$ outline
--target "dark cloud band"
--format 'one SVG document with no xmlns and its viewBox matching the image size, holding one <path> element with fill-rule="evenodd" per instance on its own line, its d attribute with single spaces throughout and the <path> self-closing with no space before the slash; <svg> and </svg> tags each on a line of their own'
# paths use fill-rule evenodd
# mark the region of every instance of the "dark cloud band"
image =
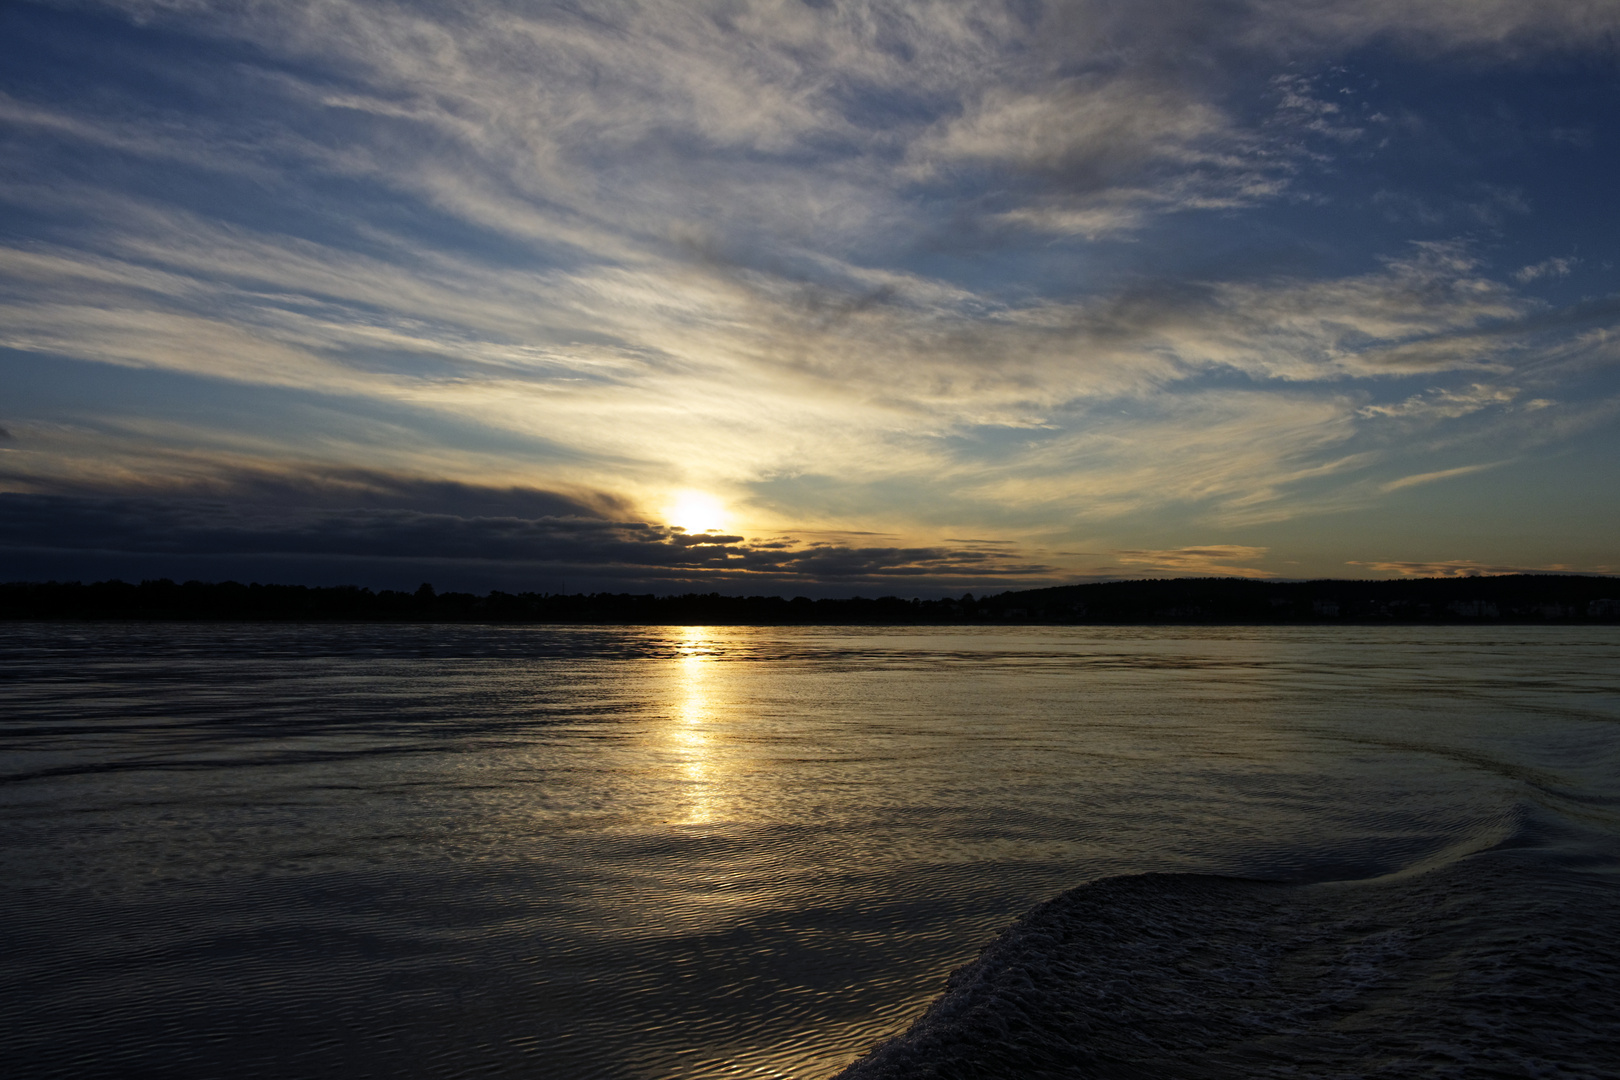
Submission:
<svg viewBox="0 0 1620 1080">
<path fill-rule="evenodd" d="M 362 578 L 391 579 L 388 563 L 437 564 L 469 581 L 520 579 L 525 572 L 544 581 L 566 576 L 625 587 L 646 582 L 699 583 L 714 587 L 744 587 L 747 582 L 921 585 L 1045 581 L 1054 568 L 1024 561 L 1001 547 L 917 547 L 751 541 L 737 534 L 694 534 L 669 526 L 599 517 L 458 514 L 397 507 L 281 507 L 205 498 L 0 494 L 0 551 L 74 553 L 102 565 L 109 557 L 128 556 L 134 566 L 158 557 L 178 566 L 278 560 L 348 561 Z"/>
</svg>

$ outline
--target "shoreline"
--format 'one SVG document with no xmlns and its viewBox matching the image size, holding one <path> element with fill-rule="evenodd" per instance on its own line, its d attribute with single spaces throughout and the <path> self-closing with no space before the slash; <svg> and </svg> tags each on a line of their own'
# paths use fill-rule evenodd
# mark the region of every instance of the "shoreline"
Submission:
<svg viewBox="0 0 1620 1080">
<path fill-rule="evenodd" d="M 1192 578 L 1097 582 L 976 596 L 907 599 L 897 596 L 824 598 L 706 594 L 439 592 L 426 582 L 413 592 L 358 587 L 188 581 L 0 582 L 0 622 L 186 622 L 519 625 L 582 626 L 1235 626 L 1620 625 L 1620 578 L 1576 575 L 1504 575 L 1495 577 L 1285 581 L 1226 578 Z"/>
</svg>

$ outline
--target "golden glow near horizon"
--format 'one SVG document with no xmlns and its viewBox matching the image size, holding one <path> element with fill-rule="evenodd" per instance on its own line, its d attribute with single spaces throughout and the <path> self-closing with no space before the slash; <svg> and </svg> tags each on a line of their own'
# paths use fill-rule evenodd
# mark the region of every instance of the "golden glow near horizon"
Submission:
<svg viewBox="0 0 1620 1080">
<path fill-rule="evenodd" d="M 676 494 L 666 513 L 666 519 L 669 524 L 683 529 L 689 533 L 699 533 L 711 531 L 725 531 L 729 517 L 723 503 L 717 498 L 704 492 L 693 490 L 685 490 Z"/>
</svg>

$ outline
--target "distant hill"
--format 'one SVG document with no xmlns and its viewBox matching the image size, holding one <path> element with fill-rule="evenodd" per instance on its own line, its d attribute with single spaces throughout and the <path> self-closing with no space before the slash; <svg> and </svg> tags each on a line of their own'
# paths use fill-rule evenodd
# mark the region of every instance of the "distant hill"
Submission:
<svg viewBox="0 0 1620 1080">
<path fill-rule="evenodd" d="M 716 593 L 663 596 L 630 594 L 440 593 L 425 585 L 414 592 L 342 587 L 158 581 L 0 584 L 0 620 L 49 620 L 403 622 L 672 625 L 1081 624 L 1620 623 L 1620 578 L 1571 575 L 1513 575 L 1448 579 L 1262 581 L 1228 578 L 1156 579 L 1091 583 L 1002 593 L 994 596 L 918 601 L 895 597 L 831 599 L 724 596 Z"/>
<path fill-rule="evenodd" d="M 1508 575 L 1475 577 L 1380 580 L 1325 579 L 1297 582 L 1212 578 L 1122 581 L 1076 585 L 1003 594 L 987 601 L 1002 618 L 1043 622 L 1182 623 L 1468 622 L 1620 621 L 1620 578 L 1578 575 Z"/>
</svg>

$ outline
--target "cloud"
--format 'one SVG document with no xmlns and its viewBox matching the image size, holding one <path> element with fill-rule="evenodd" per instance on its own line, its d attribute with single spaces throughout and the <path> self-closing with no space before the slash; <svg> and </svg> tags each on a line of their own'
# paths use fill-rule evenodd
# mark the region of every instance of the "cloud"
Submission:
<svg viewBox="0 0 1620 1080">
<path fill-rule="evenodd" d="M 998 302 L 915 275 L 868 273 L 844 285 L 650 259 L 635 268 L 600 265 L 526 271 L 497 268 L 379 238 L 393 249 L 389 259 L 209 223 L 182 213 L 119 206 L 123 221 L 98 237 L 99 252 L 56 247 L 0 250 L 14 301 L 0 309 L 0 338 L 8 347 L 264 384 L 412 402 L 551 437 L 587 455 L 642 456 L 649 449 L 640 431 L 655 425 L 672 457 L 707 461 L 733 478 L 779 469 L 802 452 L 794 432 L 852 470 L 870 469 L 872 441 L 898 428 L 958 429 L 983 424 L 1042 425 L 1075 403 L 1154 395 L 1167 386 L 1226 369 L 1293 382 L 1498 364 L 1511 343 L 1479 330 L 1531 306 L 1475 272 L 1475 263 L 1456 246 L 1425 244 L 1373 274 L 1317 281 L 1282 278 L 1260 283 L 1140 283 L 1114 294 L 1069 301 Z"/>
<path fill-rule="evenodd" d="M 1413 395 L 1398 403 L 1370 405 L 1358 410 L 1358 415 L 1365 417 L 1416 418 L 1427 419 L 1453 419 L 1468 415 L 1495 405 L 1507 405 L 1514 401 L 1519 392 L 1516 388 L 1475 383 L 1455 390 L 1435 388 L 1421 394 Z M 1545 407 L 1531 402 L 1526 407 Z"/>
<path fill-rule="evenodd" d="M 1147 401 L 1116 402 L 1118 409 L 1088 411 L 1083 422 L 1037 439 L 1022 455 L 1001 461 L 964 463 L 947 476 L 957 487 L 1004 507 L 1004 515 L 1034 507 L 1039 514 L 1101 522 L 1171 505 L 1224 527 L 1275 519 L 1296 513 L 1299 486 L 1368 464 L 1345 447 L 1355 436 L 1353 403 L 1343 398 L 1227 390 L 1158 395 Z"/>
<path fill-rule="evenodd" d="M 284 506 L 222 499 L 0 494 L 0 548 L 14 553 L 77 553 L 101 559 L 124 555 L 132 565 L 160 556 L 176 566 L 296 567 L 301 562 L 348 561 L 358 578 L 374 581 L 391 577 L 390 565 L 438 564 L 466 579 L 590 580 L 605 588 L 722 588 L 745 591 L 827 585 L 854 587 L 907 588 L 1052 581 L 1055 568 L 1021 559 L 1017 552 L 981 544 L 930 547 L 861 545 L 782 538 L 751 541 L 739 534 L 689 534 L 671 526 L 599 517 L 434 512 L 400 507 Z M 492 502 L 486 509 L 520 506 L 532 510 L 558 498 L 537 492 L 480 492 L 428 485 L 428 494 L 454 506 Z"/>
<path fill-rule="evenodd" d="M 201 500 L 210 504 L 221 501 L 274 513 L 284 510 L 404 510 L 464 517 L 490 516 L 532 518 L 606 519 L 627 514 L 631 508 L 609 493 L 590 491 L 564 492 L 517 486 L 504 487 L 354 467 L 241 467 L 218 461 L 213 469 L 182 475 L 149 475 L 110 482 L 105 478 L 85 477 L 58 480 L 34 494 L 108 498 L 150 498 L 185 506 Z"/>
<path fill-rule="evenodd" d="M 0 249 L 0 343 L 43 371 L 65 358 L 177 378 L 138 384 L 261 404 L 257 421 L 114 403 L 63 411 L 6 454 L 9 485 L 38 492 L 119 493 L 374 513 L 416 536 L 486 535 L 498 551 L 551 550 L 592 521 L 633 522 L 674 487 L 711 490 L 757 515 L 745 532 L 882 527 L 896 546 L 796 544 L 798 567 L 968 566 L 984 560 L 932 535 L 1050 536 L 1171 508 L 1212 531 L 1353 505 L 1451 471 L 1369 480 L 1423 465 L 1408 438 L 1500 437 L 1500 458 L 1577 426 L 1573 406 L 1512 427 L 1541 402 L 1581 400 L 1572 380 L 1613 361 L 1614 300 L 1553 309 L 1520 288 L 1570 272 L 1569 258 L 1494 273 L 1473 244 L 1432 239 L 1441 223 L 1507 222 L 1531 203 L 1515 189 L 1471 181 L 1408 206 L 1432 238 L 1339 259 L 1333 234 L 1296 244 L 1227 217 L 1269 206 L 1328 206 L 1327 183 L 1391 127 L 1339 92 L 1325 65 L 1361 46 L 1502 60 L 1565 47 L 1604 50 L 1614 11 L 1594 3 L 882 3 L 678 2 L 549 4 L 355 2 L 171 3 L 110 4 L 141 24 L 117 49 L 157 44 L 191 58 L 162 76 L 223 105 L 205 110 L 107 76 L 80 95 L 0 96 L 14 162 L 0 196 L 38 231 Z M 772 483 L 826 477 L 817 501 L 766 504 Z M 1277 245 L 1319 254 L 1254 263 L 1198 255 Z M 1172 215 L 1203 215 L 1193 242 L 1161 231 Z M 473 520 L 574 521 L 554 527 L 453 525 Z M 734 551 L 746 570 L 771 550 L 748 541 Z M 695 545 L 667 537 L 649 542 L 659 559 Z"/>
<path fill-rule="evenodd" d="M 1528 283 L 1539 279 L 1567 277 L 1580 260 L 1573 257 L 1554 257 L 1538 263 L 1525 266 L 1513 274 L 1514 279 L 1522 283 Z"/>
<path fill-rule="evenodd" d="M 1498 467 L 1507 463 L 1502 461 L 1487 463 L 1483 463 L 1451 468 L 1406 476 L 1381 484 L 1379 490 L 1386 493 L 1475 473 Z"/>
<path fill-rule="evenodd" d="M 1243 137 L 1221 111 L 1177 87 L 1122 78 L 1072 77 L 1030 91 L 992 85 L 965 110 L 909 145 L 910 170 L 919 177 L 931 177 L 950 167 L 979 166 L 1007 167 L 1030 175 L 1064 202 L 1055 207 L 1026 209 L 1003 214 L 1003 219 L 1032 223 L 1068 218 L 1067 232 L 1089 214 L 1093 225 L 1084 231 L 1101 231 L 1099 214 L 1114 212 L 1116 227 L 1125 225 L 1156 206 L 1220 199 L 1229 202 L 1261 181 L 1264 166 L 1241 155 Z M 1181 181 L 1160 187 L 1150 185 L 1155 172 L 1181 175 Z"/>
<path fill-rule="evenodd" d="M 1098 519 L 1176 503 L 1219 507 L 1225 525 L 1310 511 L 1298 491 L 1367 465 L 1375 447 L 1353 447 L 1357 418 L 1447 420 L 1511 401 L 1517 389 L 1476 382 L 1415 395 L 1400 404 L 1360 405 L 1335 382 L 1501 366 L 1522 347 L 1512 332 L 1536 307 L 1486 277 L 1463 245 L 1421 244 L 1372 273 L 1334 279 L 1279 278 L 1247 283 L 1151 281 L 1077 300 L 996 301 L 916 274 L 867 272 L 843 287 L 724 266 L 690 266 L 668 261 L 526 270 L 492 267 L 383 236 L 390 259 L 136 207 L 99 239 L 104 253 L 44 245 L 0 251 L 0 266 L 13 267 L 11 323 L 0 328 L 10 346 L 320 393 L 340 413 L 371 400 L 550 443 L 554 460 L 501 464 L 457 446 L 413 445 L 382 429 L 324 433 L 333 468 L 386 455 L 390 468 L 423 471 L 430 463 L 465 480 L 493 466 L 543 485 L 617 492 L 623 503 L 650 505 L 672 486 L 742 491 L 768 477 L 815 472 L 852 485 L 902 480 L 930 498 L 950 497 L 966 522 L 1015 503 Z M 162 474 L 150 444 L 182 435 L 145 422 L 135 443 L 108 445 L 83 461 L 147 460 Z M 760 521 L 768 528 L 847 524 L 808 504 Z M 1201 388 L 1200 382 L 1233 371 L 1262 382 L 1247 393 Z M 272 468 L 273 440 L 242 448 L 241 467 Z M 241 443 L 242 433 L 191 429 L 186 440 Z M 1025 437 L 987 454 L 987 436 L 1021 429 Z M 887 499 L 881 511 L 921 516 L 922 508 Z"/>
<path fill-rule="evenodd" d="M 1138 68 L 1050 78 L 1033 86 L 993 85 L 909 145 L 906 175 L 927 180 L 974 170 L 1004 171 L 1026 180 L 1025 205 L 990 214 L 991 222 L 1095 239 L 1126 234 L 1164 214 L 1195 210 L 1230 210 L 1271 201 L 1286 194 L 1302 162 L 1328 156 L 1314 148 L 1323 141 L 1339 146 L 1357 140 L 1364 132 L 1345 117 L 1338 104 L 1320 97 L 1316 78 L 1295 74 L 1274 76 L 1265 120 L 1245 125 L 1209 96 L 1209 89 L 1148 65 Z"/>
<path fill-rule="evenodd" d="M 1210 545 L 1157 550 L 1121 550 L 1114 553 L 1119 562 L 1156 574 L 1183 576 L 1221 576 L 1260 579 L 1276 577 L 1274 573 L 1254 567 L 1232 565 L 1259 561 L 1267 555 L 1269 548 L 1241 545 Z"/>
<path fill-rule="evenodd" d="M 1578 568 L 1562 564 L 1541 565 L 1537 566 L 1481 563 L 1474 560 L 1347 562 L 1346 565 L 1361 567 L 1383 576 L 1460 578 L 1469 577 L 1543 573 L 1613 573 L 1613 566 L 1596 566 Z"/>
<path fill-rule="evenodd" d="M 614 242 L 636 247 L 696 226 L 726 238 L 760 232 L 789 243 L 873 249 L 919 227 L 915 183 L 964 167 L 989 167 L 991 190 L 1004 188 L 1007 171 L 1038 179 L 1035 206 L 983 208 L 988 218 L 1094 233 L 1131 227 L 1150 214 L 1275 198 L 1310 138 L 1341 144 L 1360 130 L 1302 74 L 1279 75 L 1265 122 L 1249 123 L 1224 99 L 1232 78 L 1215 61 L 1273 69 L 1379 37 L 1463 50 L 1595 43 L 1616 21 L 1598 5 L 1550 4 L 1515 13 L 1495 4 L 1485 14 L 1459 5 L 1235 4 L 1215 14 L 1175 1 L 1134 5 L 1128 14 L 1105 4 L 866 3 L 674 2 L 525 6 L 477 1 L 442 10 L 421 4 L 312 2 L 209 7 L 126 4 L 152 25 L 254 42 L 272 61 L 261 88 L 311 116 L 275 130 L 276 144 L 329 167 L 402 188 L 496 230 L 518 229 L 595 252 Z M 146 146 L 174 139 L 155 131 Z"/>
<path fill-rule="evenodd" d="M 1613 34 L 1620 25 L 1620 15 L 1607 0 L 1560 0 L 1527 6 L 1507 0 L 1447 0 L 1415 5 L 1392 0 L 1372 0 L 1348 4 L 1325 0 L 1267 0 L 1250 7 L 1258 16 L 1251 32 L 1266 32 L 1280 41 L 1336 42 L 1345 47 L 1379 38 L 1391 39 L 1413 50 L 1434 49 L 1518 57 L 1550 49 L 1612 49 Z"/>
</svg>

